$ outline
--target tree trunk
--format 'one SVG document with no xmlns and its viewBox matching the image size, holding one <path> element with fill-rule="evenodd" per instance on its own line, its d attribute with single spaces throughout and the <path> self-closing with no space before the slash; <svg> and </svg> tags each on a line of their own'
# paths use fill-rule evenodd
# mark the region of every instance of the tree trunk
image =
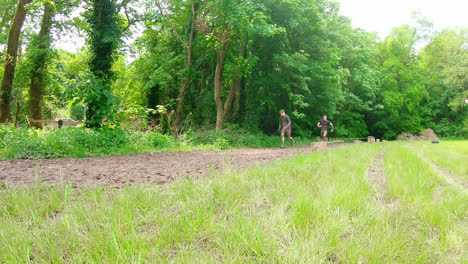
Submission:
<svg viewBox="0 0 468 264">
<path fill-rule="evenodd" d="M 19 43 L 19 39 L 21 31 L 26 15 L 26 11 L 25 6 L 33 0 L 20 0 L 18 4 L 17 9 L 14 20 L 10 29 L 9 34 L 4 74 L 2 82 L 0 98 L 0 123 L 4 123 L 11 120 L 11 98 L 14 76 L 17 60 L 17 55 Z"/>
<path fill-rule="evenodd" d="M 186 89 L 188 85 L 190 77 L 190 73 L 192 66 L 192 61 L 193 43 L 196 27 L 196 20 L 197 12 L 195 9 L 195 5 L 194 0 L 191 1 L 192 7 L 192 15 L 191 22 L 190 37 L 189 42 L 187 48 L 187 57 L 186 74 L 185 78 L 180 87 L 178 101 L 176 109 L 174 124 L 174 128 L 177 132 L 182 119 L 183 108 Z"/>
<path fill-rule="evenodd" d="M 237 116 L 238 113 L 240 108 L 240 91 L 241 81 L 237 81 L 236 83 L 235 92 L 235 96 L 234 111 L 233 115 L 236 116 Z"/>
<path fill-rule="evenodd" d="M 232 102 L 235 101 L 234 110 L 234 115 L 238 113 L 240 101 L 240 81 L 244 75 L 240 73 L 244 70 L 240 67 L 234 75 L 234 77 L 232 85 L 227 99 L 224 105 L 223 121 L 221 122 L 223 123 L 226 121 L 229 110 L 229 107 Z M 239 51 L 239 58 L 245 58 L 245 52 L 248 40 L 248 33 L 246 32 L 244 36 L 244 38 L 243 42 Z"/>
<path fill-rule="evenodd" d="M 206 86 L 206 75 L 205 70 L 202 70 L 201 75 L 201 81 L 200 88 L 200 92 L 204 91 L 204 90 Z"/>
<path fill-rule="evenodd" d="M 226 42 L 223 47 L 217 52 L 217 62 L 214 81 L 214 92 L 215 102 L 217 107 L 216 130 L 216 132 L 220 130 L 223 123 L 223 103 L 221 97 L 221 91 L 222 75 L 225 57 L 227 51 L 227 47 L 228 45 Z"/>
<path fill-rule="evenodd" d="M 228 112 L 229 112 L 229 107 L 233 100 L 234 100 L 237 90 L 238 85 L 239 83 L 238 78 L 235 78 L 232 83 L 230 91 L 226 100 L 224 104 L 224 108 L 222 117 L 222 121 L 221 126 L 226 121 Z"/>
<path fill-rule="evenodd" d="M 46 60 L 49 52 L 50 46 L 50 36 L 51 22 L 53 15 L 53 9 L 49 4 L 45 4 L 43 18 L 40 33 L 39 32 L 37 47 L 32 48 L 38 48 L 38 52 L 37 56 L 33 60 L 33 67 L 31 75 L 31 80 L 29 108 L 31 118 L 38 120 L 42 120 L 42 98 L 44 87 L 44 80 L 46 76 Z M 38 128 L 42 128 L 42 124 L 36 122 L 35 126 Z"/>
</svg>

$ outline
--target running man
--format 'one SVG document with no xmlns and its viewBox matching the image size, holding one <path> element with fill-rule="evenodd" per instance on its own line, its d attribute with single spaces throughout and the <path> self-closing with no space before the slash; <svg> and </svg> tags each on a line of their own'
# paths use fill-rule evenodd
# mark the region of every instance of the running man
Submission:
<svg viewBox="0 0 468 264">
<path fill-rule="evenodd" d="M 281 125 L 283 127 L 281 131 L 282 144 L 281 148 L 284 148 L 285 140 L 285 133 L 292 142 L 294 147 L 295 143 L 294 139 L 291 136 L 291 120 L 288 115 L 287 116 L 285 112 L 282 108 L 280 111 L 281 118 L 280 116 L 280 119 L 278 131 L 281 129 Z"/>
<path fill-rule="evenodd" d="M 332 127 L 331 132 L 334 132 L 334 128 L 333 123 L 329 121 L 327 115 L 323 115 L 322 120 L 321 119 L 317 125 L 320 129 L 321 127 L 321 136 L 323 141 L 327 141 L 328 127 L 330 125 Z"/>
</svg>

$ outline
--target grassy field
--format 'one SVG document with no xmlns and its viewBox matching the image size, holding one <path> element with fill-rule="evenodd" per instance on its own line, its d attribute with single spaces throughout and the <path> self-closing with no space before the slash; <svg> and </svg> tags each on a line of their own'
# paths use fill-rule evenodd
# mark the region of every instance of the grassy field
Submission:
<svg viewBox="0 0 468 264">
<path fill-rule="evenodd" d="M 432 144 L 429 142 L 416 142 L 412 143 L 413 147 L 415 148 L 422 154 L 431 160 L 436 164 L 444 167 L 455 173 L 464 180 L 468 182 L 468 141 L 443 141 L 439 144 Z"/>
<path fill-rule="evenodd" d="M 406 143 L 390 142 L 334 149 L 324 153 L 317 153 L 277 162 L 270 166 L 238 171 L 229 167 L 222 173 L 213 172 L 201 180 L 183 179 L 163 187 L 146 185 L 130 186 L 120 190 L 105 187 L 73 188 L 69 185 L 51 187 L 43 185 L 16 187 L 0 187 L 0 263 L 279 263 L 468 263 L 468 192 L 465 187 L 448 184 L 436 169 L 407 147 L 410 146 L 436 161 L 437 151 L 421 143 Z M 370 184 L 368 168 L 383 150 L 384 156 L 385 189 Z M 466 142 L 454 142 L 439 147 L 448 153 L 442 160 L 453 160 L 449 157 L 466 157 Z M 376 190 L 386 190 L 381 201 L 376 198 Z M 440 162 L 450 169 L 458 168 L 456 164 Z"/>
</svg>

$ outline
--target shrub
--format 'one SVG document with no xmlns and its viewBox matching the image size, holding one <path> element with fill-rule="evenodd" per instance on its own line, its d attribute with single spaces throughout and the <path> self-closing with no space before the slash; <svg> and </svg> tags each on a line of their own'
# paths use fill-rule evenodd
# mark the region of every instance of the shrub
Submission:
<svg viewBox="0 0 468 264">
<path fill-rule="evenodd" d="M 229 144 L 228 140 L 227 140 L 223 138 L 217 138 L 214 143 L 214 144 L 216 148 L 224 150 L 229 148 Z"/>
<path fill-rule="evenodd" d="M 159 131 L 153 131 L 149 133 L 147 137 L 152 147 L 161 148 L 165 148 L 170 146 L 171 144 L 171 139 L 167 136 L 158 132 Z"/>
<path fill-rule="evenodd" d="M 48 130 L 26 129 L 16 129 L 12 127 L 0 126 L 0 158 L 13 159 L 25 159 L 79 157 L 102 155 L 110 155 L 132 153 L 142 150 L 140 142 L 130 142 L 128 133 L 134 133 L 115 129 L 100 129 L 96 130 L 83 128 L 70 128 Z M 145 138 L 141 135 L 133 137 L 133 139 Z"/>
<path fill-rule="evenodd" d="M 70 117 L 74 120 L 80 121 L 84 119 L 86 108 L 86 106 L 82 103 L 76 103 L 78 104 L 73 104 L 70 108 Z"/>
</svg>

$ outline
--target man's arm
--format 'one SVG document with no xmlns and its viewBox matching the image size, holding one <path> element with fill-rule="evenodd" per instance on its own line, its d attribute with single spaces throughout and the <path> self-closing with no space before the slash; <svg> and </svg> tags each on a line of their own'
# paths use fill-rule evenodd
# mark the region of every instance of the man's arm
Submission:
<svg viewBox="0 0 468 264">
<path fill-rule="evenodd" d="M 332 126 L 331 132 L 335 131 L 334 130 L 334 126 L 332 122 L 330 122 L 331 128 Z"/>
<path fill-rule="evenodd" d="M 321 128 L 322 127 L 319 121 L 317 124 L 317 127 Z"/>
</svg>

